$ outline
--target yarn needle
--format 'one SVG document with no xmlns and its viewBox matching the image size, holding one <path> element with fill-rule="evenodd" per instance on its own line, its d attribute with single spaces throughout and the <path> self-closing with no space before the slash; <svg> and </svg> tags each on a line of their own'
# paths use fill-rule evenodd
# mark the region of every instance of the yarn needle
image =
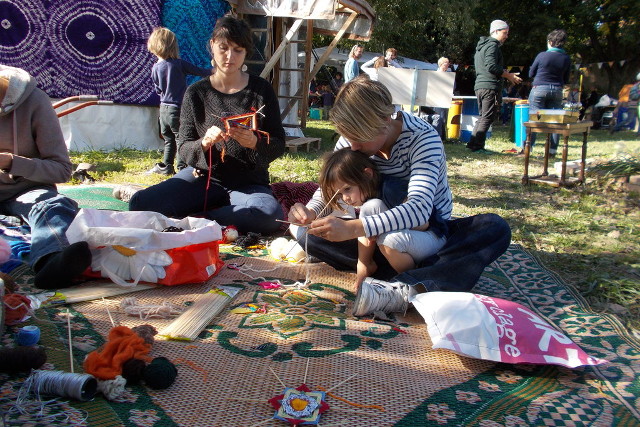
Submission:
<svg viewBox="0 0 640 427">
<path fill-rule="evenodd" d="M 69 350 L 70 364 L 70 373 L 74 373 L 73 352 L 72 338 L 71 331 L 71 323 L 70 321 L 71 317 L 69 309 L 67 309 L 67 315 L 68 337 Z"/>
<path fill-rule="evenodd" d="M 275 221 L 287 224 L 294 225 L 301 227 L 308 227 L 308 224 L 304 224 L 300 223 L 287 221 L 285 220 L 275 219 Z"/>
</svg>

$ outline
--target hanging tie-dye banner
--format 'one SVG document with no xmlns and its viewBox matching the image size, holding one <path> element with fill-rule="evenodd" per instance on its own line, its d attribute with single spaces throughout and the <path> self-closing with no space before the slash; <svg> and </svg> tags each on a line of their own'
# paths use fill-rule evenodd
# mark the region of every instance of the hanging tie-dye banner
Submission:
<svg viewBox="0 0 640 427">
<path fill-rule="evenodd" d="M 97 95 L 102 99 L 118 103 L 150 105 L 158 102 L 150 77 L 151 68 L 156 58 L 147 51 L 146 44 L 148 36 L 154 27 L 161 25 L 161 0 L 0 0 L 0 63 L 25 69 L 35 76 L 41 89 L 54 99 L 78 95 Z"/>
</svg>

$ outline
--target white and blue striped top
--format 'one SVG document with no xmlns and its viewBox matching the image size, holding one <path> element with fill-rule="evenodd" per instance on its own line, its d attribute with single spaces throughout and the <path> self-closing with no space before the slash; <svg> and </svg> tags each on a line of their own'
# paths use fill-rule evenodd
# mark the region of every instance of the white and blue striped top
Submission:
<svg viewBox="0 0 640 427">
<path fill-rule="evenodd" d="M 388 160 L 375 155 L 371 157 L 378 167 L 380 173 L 409 180 L 407 201 L 381 214 L 361 218 L 366 237 L 376 236 L 386 232 L 416 227 L 427 223 L 435 206 L 442 219 L 448 220 L 451 216 L 453 203 L 447 177 L 446 156 L 442 142 L 436 130 L 424 120 L 404 112 L 397 112 L 402 115 L 403 121 L 402 132 L 393 146 Z M 319 189 L 306 206 L 318 214 L 325 207 Z M 341 136 L 335 145 L 335 150 L 351 146 L 349 142 Z"/>
</svg>

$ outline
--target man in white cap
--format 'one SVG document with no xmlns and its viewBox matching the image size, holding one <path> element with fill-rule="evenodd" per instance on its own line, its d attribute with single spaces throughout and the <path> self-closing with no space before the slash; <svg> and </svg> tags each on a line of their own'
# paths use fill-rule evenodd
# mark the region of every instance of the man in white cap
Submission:
<svg viewBox="0 0 640 427">
<path fill-rule="evenodd" d="M 515 73 L 509 73 L 504 68 L 503 58 L 500 46 L 508 39 L 509 27 L 505 21 L 495 19 L 490 26 L 490 37 L 482 36 L 477 45 L 474 58 L 476 74 L 474 89 L 478 103 L 480 117 L 474 127 L 470 140 L 466 147 L 475 152 L 486 152 L 485 148 L 486 134 L 500 109 L 500 105 L 502 101 L 502 82 L 504 77 L 516 85 L 523 80 Z"/>
</svg>

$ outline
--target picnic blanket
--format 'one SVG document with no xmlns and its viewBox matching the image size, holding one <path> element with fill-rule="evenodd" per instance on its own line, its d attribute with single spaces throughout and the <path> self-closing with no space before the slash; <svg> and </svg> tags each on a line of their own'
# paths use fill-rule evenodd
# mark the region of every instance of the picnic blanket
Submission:
<svg viewBox="0 0 640 427">
<path fill-rule="evenodd" d="M 125 315 L 118 307 L 121 300 L 130 295 L 147 304 L 159 304 L 166 300 L 185 307 L 216 284 L 239 288 L 239 293 L 193 342 L 155 341 L 150 356 L 168 358 L 179 368 L 176 382 L 166 390 L 153 390 L 143 385 L 127 386 L 125 395 L 114 403 L 99 395 L 91 402 L 79 402 L 63 399 L 46 409 L 46 413 L 64 413 L 73 425 L 110 426 L 184 426 L 287 425 L 282 421 L 271 419 L 275 411 L 267 401 L 287 388 L 305 384 L 312 390 L 328 390 L 325 399 L 330 408 L 322 416 L 320 425 L 414 426 L 421 425 L 604 425 L 637 426 L 640 422 L 640 343 L 627 333 L 614 317 L 592 312 L 580 296 L 520 246 L 514 245 L 485 271 L 473 292 L 519 302 L 574 339 L 588 354 L 610 361 L 604 365 L 571 369 L 547 365 L 511 365 L 467 358 L 445 350 L 433 350 L 426 326 L 414 309 L 390 322 L 352 317 L 354 274 L 337 271 L 323 263 L 299 264 L 280 262 L 269 257 L 264 250 L 227 246 L 221 251 L 228 267 L 206 283 L 158 288 L 107 298 L 106 303 L 115 323 L 131 327 L 149 323 L 160 330 L 172 321 L 163 319 L 145 320 Z M 112 325 L 103 301 L 41 308 L 29 323 L 39 325 L 49 360 L 44 368 L 70 371 L 69 356 L 64 339 L 67 335 L 66 311 L 70 309 L 76 373 L 87 353 L 104 343 Z M 0 409 L 6 413 L 27 375 L 0 374 Z M 33 273 L 24 265 L 11 272 L 24 293 L 32 292 Z M 287 286 L 309 278 L 309 285 L 264 290 L 258 283 L 279 280 Z M 234 313 L 230 310 L 250 304 L 266 308 L 266 312 Z M 12 345 L 15 329 L 9 328 L 2 338 L 3 345 Z M 30 415 L 15 415 L 9 419 L 26 423 Z"/>
</svg>

